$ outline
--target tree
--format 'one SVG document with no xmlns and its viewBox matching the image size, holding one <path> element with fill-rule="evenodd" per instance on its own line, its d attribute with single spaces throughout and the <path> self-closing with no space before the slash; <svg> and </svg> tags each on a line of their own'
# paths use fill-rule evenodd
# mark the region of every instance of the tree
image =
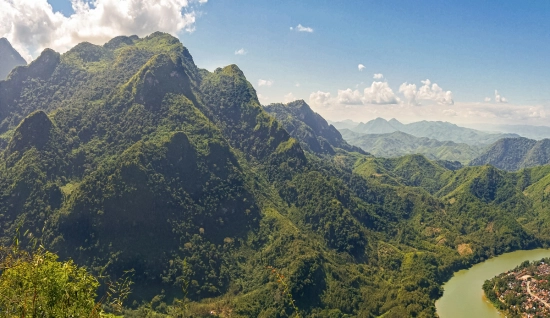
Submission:
<svg viewBox="0 0 550 318">
<path fill-rule="evenodd" d="M 72 261 L 60 262 L 55 254 L 48 252 L 41 248 L 31 252 L 22 251 L 16 247 L 0 247 L 0 317 L 44 317 L 48 318 L 61 317 L 100 317 L 99 306 L 96 302 L 96 292 L 100 282 L 83 268 L 77 266 Z"/>
</svg>

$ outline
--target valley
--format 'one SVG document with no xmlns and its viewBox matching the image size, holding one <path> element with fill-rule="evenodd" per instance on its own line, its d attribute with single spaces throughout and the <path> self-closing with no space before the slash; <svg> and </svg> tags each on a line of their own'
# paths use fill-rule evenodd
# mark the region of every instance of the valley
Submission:
<svg viewBox="0 0 550 318">
<path fill-rule="evenodd" d="M 145 37 L 118 36 L 101 46 L 83 42 L 62 55 L 48 48 L 29 65 L 15 68 L 0 85 L 0 217 L 2 246 L 10 246 L 16 236 L 21 247 L 32 248 L 34 242 L 87 270 L 93 277 L 107 276 L 117 280 L 133 269 L 131 292 L 121 313 L 126 317 L 171 317 L 183 302 L 186 316 L 205 316 L 212 312 L 230 312 L 232 317 L 435 317 L 435 302 L 443 293 L 442 286 L 456 271 L 510 251 L 550 246 L 548 191 L 550 166 L 544 164 L 509 172 L 489 165 L 465 166 L 478 151 L 476 145 L 488 145 L 504 136 L 475 133 L 475 145 L 465 145 L 467 131 L 441 123 L 454 137 L 443 144 L 432 139 L 436 133 L 413 125 L 424 142 L 441 149 L 435 154 L 405 154 L 398 145 L 392 158 L 374 156 L 349 140 L 301 100 L 285 104 L 261 105 L 256 91 L 239 67 L 233 64 L 210 71 L 198 67 L 188 49 L 178 39 L 166 33 L 157 32 Z M 451 155 L 456 147 L 462 147 L 465 155 L 459 158 Z"/>
</svg>

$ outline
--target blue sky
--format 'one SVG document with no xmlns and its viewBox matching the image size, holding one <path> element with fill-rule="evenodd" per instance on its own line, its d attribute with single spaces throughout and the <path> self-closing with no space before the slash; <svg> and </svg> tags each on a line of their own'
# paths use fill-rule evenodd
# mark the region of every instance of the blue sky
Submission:
<svg viewBox="0 0 550 318">
<path fill-rule="evenodd" d="M 427 118 L 462 122 L 477 121 L 544 124 L 546 117 L 545 110 L 550 107 L 550 1 L 469 1 L 323 1 L 210 0 L 205 3 L 186 6 L 182 10 L 194 13 L 193 33 L 182 30 L 175 32 L 193 56 L 197 65 L 210 70 L 233 63 L 237 64 L 256 88 L 263 103 L 280 102 L 294 98 L 305 99 L 322 115 L 337 120 L 347 118 L 366 120 L 379 116 L 400 118 L 406 121 Z M 74 13 L 69 0 L 48 0 L 54 10 L 69 16 Z M 416 85 L 412 100 L 399 87 L 404 83 Z M 351 102 L 337 91 L 347 89 L 357 99 Z M 422 80 L 430 79 L 429 92 L 421 94 Z M 314 32 L 299 32 L 297 25 L 309 28 Z M 384 74 L 382 79 L 372 79 L 375 73 Z M 245 55 L 234 54 L 238 49 L 244 49 Z M 260 80 L 271 85 L 259 86 Z M 359 64 L 365 65 L 361 72 L 358 68 Z M 375 87 L 373 82 L 383 82 Z"/>
</svg>

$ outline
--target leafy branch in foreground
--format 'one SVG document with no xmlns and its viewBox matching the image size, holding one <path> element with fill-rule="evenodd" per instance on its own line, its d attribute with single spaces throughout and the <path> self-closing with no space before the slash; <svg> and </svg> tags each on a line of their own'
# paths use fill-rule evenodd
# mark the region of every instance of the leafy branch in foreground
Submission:
<svg viewBox="0 0 550 318">
<path fill-rule="evenodd" d="M 132 271 L 127 272 L 123 277 L 116 281 L 107 283 L 108 290 L 106 294 L 100 301 L 96 303 L 97 290 L 100 285 L 97 279 L 83 268 L 78 266 L 71 260 L 60 262 L 56 254 L 48 252 L 42 245 L 30 252 L 19 248 L 18 240 L 14 239 L 13 246 L 0 246 L 0 318 L 17 317 L 85 317 L 96 318 L 105 316 L 102 307 L 106 306 L 116 313 L 122 312 L 123 302 L 130 294 L 131 278 Z"/>
<path fill-rule="evenodd" d="M 277 280 L 277 283 L 282 287 L 282 291 L 283 295 L 287 298 L 288 302 L 295 312 L 295 317 L 300 318 L 302 317 L 298 308 L 296 305 L 291 292 L 290 289 L 289 285 L 286 283 L 284 275 L 280 273 L 277 269 L 271 266 L 267 266 L 267 269 L 270 270 L 271 274 L 273 274 Z"/>
<path fill-rule="evenodd" d="M 57 260 L 58 256 L 47 251 L 42 247 L 32 252 L 20 250 L 16 244 L 10 247 L 0 247 L 0 317 L 100 317 L 99 308 L 100 304 L 95 303 L 96 291 L 99 286 L 98 281 L 84 269 L 77 266 L 71 261 L 61 262 Z"/>
</svg>

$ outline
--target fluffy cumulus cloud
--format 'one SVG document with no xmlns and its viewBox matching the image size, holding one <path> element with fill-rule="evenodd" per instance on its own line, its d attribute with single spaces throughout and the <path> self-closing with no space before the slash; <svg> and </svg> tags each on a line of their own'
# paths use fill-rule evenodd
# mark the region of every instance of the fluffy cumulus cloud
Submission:
<svg viewBox="0 0 550 318">
<path fill-rule="evenodd" d="M 235 51 L 235 55 L 246 55 L 248 52 L 243 48 L 240 49 Z"/>
<path fill-rule="evenodd" d="M 289 93 L 285 95 L 284 96 L 284 103 L 289 103 L 296 100 L 296 98 L 292 92 Z"/>
<path fill-rule="evenodd" d="M 68 17 L 58 12 L 54 12 L 47 0 L 0 0 L 0 37 L 5 37 L 28 59 L 35 57 L 45 48 L 51 48 L 60 52 L 64 52 L 79 43 L 85 41 L 97 44 L 101 44 L 118 35 L 133 35 L 144 36 L 157 31 L 166 32 L 175 35 L 183 31 L 193 32 L 198 13 L 194 10 L 196 6 L 207 2 L 207 0 L 98 0 L 91 1 L 79 0 L 71 0 L 74 13 Z"/>
<path fill-rule="evenodd" d="M 376 81 L 371 84 L 371 86 L 364 89 L 363 103 L 368 104 L 396 104 L 399 102 L 399 98 L 396 97 L 393 91 L 389 86 L 387 82 L 376 82 Z"/>
<path fill-rule="evenodd" d="M 328 92 L 317 91 L 310 94 L 309 101 L 310 105 L 317 107 L 325 107 L 331 104 L 331 94 Z"/>
<path fill-rule="evenodd" d="M 258 86 L 261 87 L 263 86 L 270 87 L 274 84 L 274 81 L 272 80 L 268 80 L 260 79 L 258 82 Z"/>
<path fill-rule="evenodd" d="M 358 105 L 362 104 L 362 95 L 358 90 L 354 90 L 354 91 L 348 88 L 349 89 L 343 90 L 338 90 L 337 101 L 338 103 L 346 105 Z"/>
<path fill-rule="evenodd" d="M 437 83 L 433 83 L 429 79 L 420 82 L 423 84 L 417 91 L 417 86 L 414 84 L 403 83 L 399 88 L 399 92 L 402 93 L 410 105 L 420 105 L 420 101 L 423 100 L 435 101 L 436 102 L 443 105 L 454 105 L 453 95 L 451 91 L 444 91 Z"/>
<path fill-rule="evenodd" d="M 358 64 L 358 69 L 359 71 L 363 71 L 366 67 L 362 64 Z"/>
<path fill-rule="evenodd" d="M 290 27 L 291 32 L 292 31 L 294 30 L 298 32 L 303 32 L 312 33 L 314 32 L 313 28 L 309 27 L 306 27 L 300 24 L 299 24 L 295 27 Z"/>
<path fill-rule="evenodd" d="M 383 74 L 379 73 L 375 74 L 373 76 L 374 79 L 383 79 L 384 75 L 383 77 Z"/>
<path fill-rule="evenodd" d="M 495 90 L 495 94 L 494 99 L 496 103 L 507 103 L 508 101 L 505 97 L 501 96 L 497 90 Z"/>
<path fill-rule="evenodd" d="M 344 90 L 338 90 L 336 96 L 334 97 L 328 92 L 319 91 L 311 93 L 309 101 L 312 106 L 317 107 L 321 107 L 334 110 L 346 108 L 347 109 L 356 108 L 360 105 L 370 106 L 377 105 L 396 105 L 400 103 L 400 99 L 395 94 L 386 82 L 373 82 L 370 87 L 365 88 L 363 92 L 359 90 L 353 90 L 349 88 Z"/>
<path fill-rule="evenodd" d="M 417 93 L 417 89 L 416 84 L 414 84 L 402 83 L 399 88 L 399 92 L 402 93 L 410 105 L 418 105 L 418 103 L 416 99 Z"/>
<path fill-rule="evenodd" d="M 505 102 L 506 100 L 496 92 L 494 98 L 487 97 L 484 102 L 454 102 L 451 91 L 445 91 L 437 84 L 425 79 L 419 88 L 415 83 L 404 83 L 399 88 L 399 92 L 403 95 L 402 99 L 396 96 L 387 82 L 375 81 L 363 91 L 355 89 L 342 89 L 337 91 L 337 95 L 332 95 L 328 92 L 319 91 L 311 93 L 309 103 L 314 109 L 327 119 L 336 120 L 352 119 L 356 121 L 366 121 L 377 117 L 390 118 L 394 117 L 408 121 L 427 120 L 445 120 L 460 124 L 485 124 L 489 123 L 506 124 L 516 124 L 547 125 L 547 115 L 550 116 L 550 103 L 544 103 L 525 105 L 517 105 Z M 422 107 L 416 106 L 422 103 Z"/>
</svg>

